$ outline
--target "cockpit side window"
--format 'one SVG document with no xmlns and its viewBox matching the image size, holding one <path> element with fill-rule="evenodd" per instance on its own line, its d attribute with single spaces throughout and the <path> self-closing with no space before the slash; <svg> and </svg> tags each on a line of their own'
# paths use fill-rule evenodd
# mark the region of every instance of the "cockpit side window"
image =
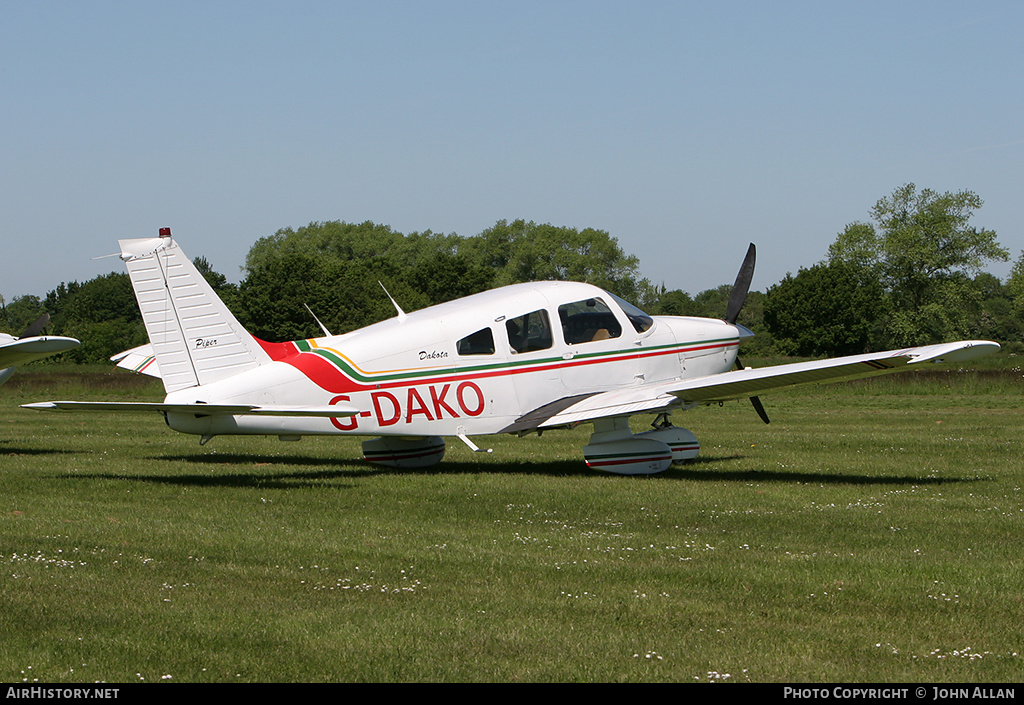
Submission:
<svg viewBox="0 0 1024 705">
<path fill-rule="evenodd" d="M 461 339 L 457 343 L 457 350 L 458 354 L 463 356 L 480 355 L 489 355 L 495 353 L 495 348 L 492 330 L 488 327 L 480 330 L 472 334 Z"/>
<path fill-rule="evenodd" d="M 558 312 L 565 342 L 570 345 L 617 338 L 621 336 L 622 330 L 620 323 L 611 310 L 601 299 L 596 297 L 559 306 Z"/>
<path fill-rule="evenodd" d="M 634 305 L 612 294 L 612 297 L 620 306 L 637 333 L 643 333 L 650 329 L 654 324 L 654 320 L 650 316 Z"/>
<path fill-rule="evenodd" d="M 541 309 L 518 317 L 506 320 L 506 328 L 511 348 L 519 353 L 548 349 L 552 346 L 552 335 L 547 310 Z"/>
</svg>

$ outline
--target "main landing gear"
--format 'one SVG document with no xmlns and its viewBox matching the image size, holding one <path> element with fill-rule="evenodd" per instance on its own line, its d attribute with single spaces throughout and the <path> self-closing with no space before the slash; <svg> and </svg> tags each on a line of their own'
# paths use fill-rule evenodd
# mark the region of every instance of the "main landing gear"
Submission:
<svg viewBox="0 0 1024 705">
<path fill-rule="evenodd" d="M 594 432 L 583 452 L 588 467 L 622 475 L 653 474 L 667 470 L 673 463 L 693 459 L 699 454 L 699 443 L 695 435 L 687 429 L 673 426 L 665 413 L 656 418 L 651 430 L 637 434 L 632 433 L 627 416 L 594 421 Z M 412 438 L 396 437 L 382 437 L 366 441 L 362 445 L 364 460 L 374 464 L 388 467 L 411 469 L 432 467 L 443 459 L 445 452 L 445 440 L 437 436 Z"/>
<path fill-rule="evenodd" d="M 673 462 L 695 459 L 699 452 L 699 443 L 695 435 L 687 429 L 673 426 L 665 413 L 656 419 L 652 430 L 634 435 L 630 428 L 628 417 L 618 417 L 594 421 L 595 430 L 590 439 L 590 443 L 583 449 L 584 456 L 589 467 L 617 474 L 654 474 L 668 469 Z"/>
</svg>

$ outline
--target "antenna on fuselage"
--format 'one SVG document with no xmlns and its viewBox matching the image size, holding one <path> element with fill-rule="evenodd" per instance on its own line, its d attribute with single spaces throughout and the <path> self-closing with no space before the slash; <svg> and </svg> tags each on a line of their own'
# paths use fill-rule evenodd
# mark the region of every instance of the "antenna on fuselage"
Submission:
<svg viewBox="0 0 1024 705">
<path fill-rule="evenodd" d="M 327 337 L 332 337 L 331 333 L 319 319 L 308 305 L 309 304 L 304 304 L 307 310 L 311 315 L 317 323 L 321 329 Z"/>
<path fill-rule="evenodd" d="M 402 320 L 406 317 L 406 314 L 387 290 L 381 281 L 378 282 L 388 297 L 395 308 L 399 319 Z"/>
</svg>

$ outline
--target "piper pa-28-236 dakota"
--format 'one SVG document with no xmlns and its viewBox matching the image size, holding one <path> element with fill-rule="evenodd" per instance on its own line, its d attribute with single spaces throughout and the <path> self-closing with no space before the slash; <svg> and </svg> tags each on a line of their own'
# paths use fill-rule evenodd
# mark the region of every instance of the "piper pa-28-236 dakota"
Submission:
<svg viewBox="0 0 1024 705">
<path fill-rule="evenodd" d="M 654 474 L 699 454 L 695 434 L 669 423 L 670 412 L 749 396 L 764 421 L 769 421 L 756 395 L 777 388 L 886 374 L 932 362 L 969 360 L 998 350 L 998 343 L 966 341 L 761 368 L 745 368 L 736 360 L 739 345 L 754 334 L 736 321 L 752 279 L 755 247 L 751 244 L 732 291 L 725 320 L 651 315 L 591 284 L 557 281 L 510 285 L 405 314 L 396 303 L 397 316 L 343 335 L 279 343 L 254 338 L 238 322 L 163 227 L 158 238 L 123 240 L 119 242 L 151 344 L 121 355 L 119 365 L 161 377 L 167 393 L 164 403 L 46 402 L 24 405 L 37 410 L 158 411 L 173 430 L 202 436 L 202 444 L 219 434 L 276 435 L 285 440 L 332 434 L 374 436 L 361 445 L 366 461 L 392 467 L 424 468 L 442 461 L 446 437 L 457 437 L 478 452 L 472 436 L 495 434 L 525 435 L 590 423 L 594 431 L 582 453 L 589 467 L 620 474 Z M 633 434 L 628 420 L 635 414 L 654 414 L 655 422 L 649 431 Z"/>
</svg>

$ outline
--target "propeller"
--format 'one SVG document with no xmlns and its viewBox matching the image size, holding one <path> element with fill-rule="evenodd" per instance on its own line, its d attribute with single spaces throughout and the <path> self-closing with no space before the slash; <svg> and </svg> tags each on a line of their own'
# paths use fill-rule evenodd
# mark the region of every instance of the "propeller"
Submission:
<svg viewBox="0 0 1024 705">
<path fill-rule="evenodd" d="M 20 339 L 39 336 L 39 334 L 49 322 L 50 318 L 50 314 L 44 313 L 23 332 L 19 337 Z"/>
<path fill-rule="evenodd" d="M 736 278 L 728 303 L 725 321 L 730 324 L 735 324 L 747 296 L 753 275 L 756 256 L 755 244 L 751 243 Z M 765 424 L 769 424 L 770 420 L 762 404 L 757 396 L 753 396 L 749 398 L 758 415 Z M 736 363 L 736 368 L 740 370 L 745 369 L 737 356 Z"/>
<path fill-rule="evenodd" d="M 756 255 L 755 245 L 751 242 L 739 271 L 730 296 L 725 321 L 730 324 L 735 324 L 746 298 L 753 275 Z"/>
<path fill-rule="evenodd" d="M 758 396 L 753 396 L 749 398 L 753 407 L 762 421 L 766 424 L 770 424 L 770 420 Z M 737 369 L 743 369 L 742 365 L 737 358 Z"/>
</svg>

